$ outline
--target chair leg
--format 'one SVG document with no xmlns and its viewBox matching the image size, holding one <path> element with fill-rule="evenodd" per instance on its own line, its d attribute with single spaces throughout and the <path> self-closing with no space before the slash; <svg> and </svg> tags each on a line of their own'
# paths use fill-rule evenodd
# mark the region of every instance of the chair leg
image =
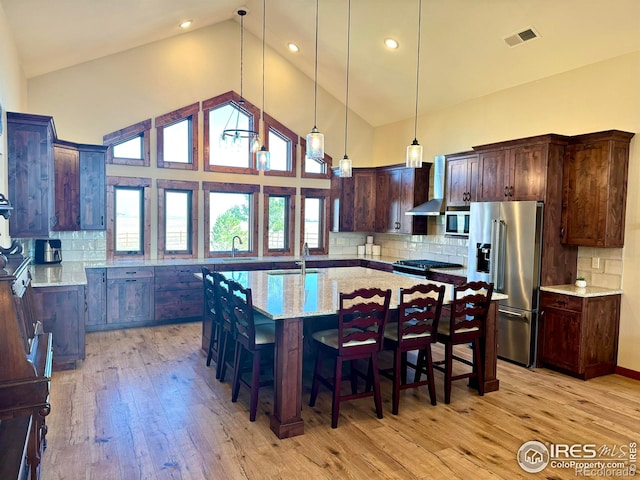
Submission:
<svg viewBox="0 0 640 480">
<path fill-rule="evenodd" d="M 239 392 L 242 361 L 242 354 L 244 349 L 242 345 L 237 341 L 234 356 L 234 367 L 232 387 L 232 402 L 236 402 Z"/>
<path fill-rule="evenodd" d="M 426 368 L 428 384 L 428 388 L 430 397 L 431 404 L 435 406 L 437 404 L 434 380 L 434 373 L 432 355 L 431 348 L 430 344 L 425 347 L 423 356 L 426 357 Z"/>
<path fill-rule="evenodd" d="M 215 352 L 217 358 L 217 351 L 219 347 L 218 334 L 217 324 L 215 320 L 213 320 L 212 323 L 210 335 L 210 341 L 209 345 L 207 358 L 206 363 L 207 367 L 211 365 L 212 357 Z M 217 367 L 216 370 L 217 372 Z"/>
<path fill-rule="evenodd" d="M 229 331 L 223 330 L 222 335 L 222 347 L 219 351 L 219 360 L 217 365 L 217 369 L 219 369 L 219 375 L 217 372 L 217 378 L 222 382 L 224 382 L 226 374 L 227 366 L 226 360 L 228 355 L 229 344 L 231 339 Z"/>
<path fill-rule="evenodd" d="M 383 417 L 382 402 L 381 398 L 380 381 L 378 365 L 377 353 L 373 353 L 371 356 L 371 361 L 373 374 L 374 388 L 374 398 L 376 409 L 377 417 L 382 420 Z"/>
<path fill-rule="evenodd" d="M 401 379 L 401 371 L 402 355 L 396 348 L 394 351 L 394 364 L 393 381 L 392 404 L 392 412 L 395 416 L 398 414 Z M 406 369 L 405 371 L 405 377 L 406 375 Z"/>
<path fill-rule="evenodd" d="M 481 340 L 477 339 L 473 341 L 474 370 L 477 376 L 479 396 L 484 396 L 484 382 L 482 365 L 482 361 L 480 347 L 480 341 Z"/>
<path fill-rule="evenodd" d="M 451 343 L 447 343 L 445 347 L 445 403 L 448 404 L 450 403 L 452 384 L 452 374 L 453 352 L 453 346 Z"/>
<path fill-rule="evenodd" d="M 418 353 L 416 361 L 416 369 L 414 375 L 414 382 L 419 382 L 421 378 L 421 376 L 424 366 L 424 353 L 421 349 Z"/>
<path fill-rule="evenodd" d="M 311 407 L 315 406 L 316 401 L 319 388 L 319 382 L 318 378 L 320 374 L 322 367 L 322 354 L 319 347 L 316 353 L 316 359 L 313 376 L 312 383 L 309 405 Z"/>
<path fill-rule="evenodd" d="M 402 367 L 400 371 L 401 373 L 401 384 L 404 385 L 407 383 L 407 367 L 406 369 L 407 361 L 407 353 L 406 351 L 401 353 L 401 363 Z"/>
<path fill-rule="evenodd" d="M 358 383 L 357 372 L 357 361 L 355 360 L 351 360 L 350 365 L 350 376 L 351 390 L 352 394 L 356 394 L 357 392 Z M 338 382 L 342 379 L 338 380 L 337 378 L 337 382 Z"/>
<path fill-rule="evenodd" d="M 336 357 L 335 371 L 333 387 L 332 411 L 332 415 L 331 424 L 332 428 L 337 428 L 339 415 L 340 403 L 340 386 L 342 375 L 342 358 Z"/>
<path fill-rule="evenodd" d="M 252 371 L 251 396 L 250 407 L 250 420 L 251 422 L 255 421 L 257 410 L 258 399 L 260 383 L 260 370 L 261 356 L 260 351 L 253 352 Z"/>
</svg>

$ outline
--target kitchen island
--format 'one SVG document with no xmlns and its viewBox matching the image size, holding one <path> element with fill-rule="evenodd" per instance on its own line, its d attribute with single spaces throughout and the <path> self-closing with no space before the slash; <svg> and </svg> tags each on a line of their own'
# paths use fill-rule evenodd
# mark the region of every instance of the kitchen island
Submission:
<svg viewBox="0 0 640 480">
<path fill-rule="evenodd" d="M 399 302 L 399 289 L 427 282 L 441 285 L 440 283 L 362 267 L 308 268 L 304 276 L 297 270 L 240 271 L 226 272 L 226 276 L 252 289 L 254 309 L 276 321 L 276 341 L 274 373 L 274 411 L 271 417 L 271 428 L 280 439 L 304 434 L 304 423 L 301 416 L 302 390 L 303 322 L 336 314 L 339 307 L 339 294 L 362 288 L 392 289 L 391 308 L 396 309 Z M 504 299 L 505 295 L 494 293 L 486 328 L 486 336 L 482 346 L 485 392 L 497 391 L 500 383 L 496 377 L 497 341 L 496 311 L 498 301 Z M 445 303 L 450 303 L 454 286 L 446 284 Z"/>
</svg>

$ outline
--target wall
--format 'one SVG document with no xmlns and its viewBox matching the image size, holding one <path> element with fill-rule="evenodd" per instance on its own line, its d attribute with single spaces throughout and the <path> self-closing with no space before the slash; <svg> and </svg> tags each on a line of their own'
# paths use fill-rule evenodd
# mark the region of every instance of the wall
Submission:
<svg viewBox="0 0 640 480">
<path fill-rule="evenodd" d="M 640 284 L 640 90 L 637 85 L 640 74 L 640 51 L 466 102 L 420 118 L 418 138 L 425 147 L 425 158 L 467 150 L 476 145 L 548 133 L 571 135 L 611 129 L 618 129 L 637 133 L 631 143 L 626 218 L 625 245 L 623 249 L 579 249 L 578 271 L 589 275 L 594 285 L 608 286 L 617 278 L 622 278 L 623 289 L 618 362 L 619 366 L 640 371 L 640 300 L 634 289 Z M 412 136 L 413 121 L 408 120 L 376 129 L 374 136 L 374 164 L 381 165 L 403 148 Z M 601 267 L 595 270 L 590 266 L 592 257 L 601 258 Z"/>
<path fill-rule="evenodd" d="M 19 111 L 26 108 L 27 90 L 27 84 L 20 65 L 17 51 L 1 2 L 0 5 L 0 108 L 0 123 L 2 127 L 2 133 L 0 133 L 0 193 L 7 194 L 6 147 L 6 111 Z M 10 245 L 8 238 L 8 222 L 0 218 L 0 245 L 6 247 Z"/>
</svg>

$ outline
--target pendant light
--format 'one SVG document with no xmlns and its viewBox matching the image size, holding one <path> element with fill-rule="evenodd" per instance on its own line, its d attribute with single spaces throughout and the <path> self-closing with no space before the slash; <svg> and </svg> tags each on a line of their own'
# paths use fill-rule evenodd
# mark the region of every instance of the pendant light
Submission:
<svg viewBox="0 0 640 480">
<path fill-rule="evenodd" d="M 261 121 L 265 140 L 268 134 L 266 126 L 264 122 L 265 73 L 265 47 L 266 25 L 266 0 L 263 0 L 263 16 L 262 39 L 262 98 Z M 263 143 L 259 150 L 256 153 L 256 164 L 258 170 L 266 171 L 270 170 L 270 153 L 266 148 Z"/>
<path fill-rule="evenodd" d="M 220 140 L 226 145 L 233 144 L 239 149 L 243 139 L 247 139 L 254 152 L 259 146 L 259 133 L 251 128 L 245 129 L 239 128 L 240 114 L 240 109 L 233 107 L 230 116 L 226 123 L 221 135 Z M 240 61 L 240 97 L 237 103 L 240 108 L 244 108 L 243 85 L 243 61 L 244 39 L 244 17 L 248 12 L 243 9 L 239 9 L 236 13 L 240 16 L 241 30 Z M 229 124 L 233 125 L 235 122 L 235 127 L 228 128 Z"/>
<path fill-rule="evenodd" d="M 418 103 L 419 93 L 420 50 L 422 0 L 419 0 L 418 29 L 417 54 L 416 81 L 415 119 L 414 122 L 414 139 L 411 145 L 407 146 L 406 155 L 406 168 L 422 168 L 423 146 L 418 143 L 417 138 Z"/>
<path fill-rule="evenodd" d="M 318 22 L 319 0 L 316 0 L 315 46 L 315 57 L 314 80 L 314 125 L 311 131 L 306 138 L 306 158 L 320 162 L 324 162 L 324 135 L 317 130 L 317 109 L 318 83 L 317 79 L 318 63 Z"/>
<path fill-rule="evenodd" d="M 343 158 L 339 163 L 339 177 L 352 177 L 352 163 L 347 154 L 348 123 L 348 109 L 349 87 L 349 74 L 350 52 L 350 29 L 351 7 L 351 0 L 348 0 L 348 15 L 347 38 L 347 52 L 346 75 L 346 87 L 345 110 L 345 138 L 344 142 L 345 148 L 345 153 Z"/>
</svg>

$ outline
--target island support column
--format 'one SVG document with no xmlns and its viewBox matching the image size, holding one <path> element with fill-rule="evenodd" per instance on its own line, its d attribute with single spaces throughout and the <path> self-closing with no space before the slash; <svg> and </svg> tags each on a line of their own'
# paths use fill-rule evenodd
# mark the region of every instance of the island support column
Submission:
<svg viewBox="0 0 640 480">
<path fill-rule="evenodd" d="M 303 319 L 299 318 L 275 320 L 276 331 L 274 369 L 274 410 L 270 420 L 270 426 L 273 432 L 281 439 L 304 434 L 304 423 L 301 417 L 302 387 L 303 332 Z"/>
<path fill-rule="evenodd" d="M 484 382 L 484 391 L 485 393 L 499 390 L 499 381 L 497 378 L 497 357 L 498 335 L 498 325 L 497 321 L 498 315 L 498 301 L 491 301 L 485 325 L 485 337 L 481 340 L 480 345 Z M 469 378 L 469 386 L 478 389 L 478 383 L 476 378 Z"/>
</svg>

